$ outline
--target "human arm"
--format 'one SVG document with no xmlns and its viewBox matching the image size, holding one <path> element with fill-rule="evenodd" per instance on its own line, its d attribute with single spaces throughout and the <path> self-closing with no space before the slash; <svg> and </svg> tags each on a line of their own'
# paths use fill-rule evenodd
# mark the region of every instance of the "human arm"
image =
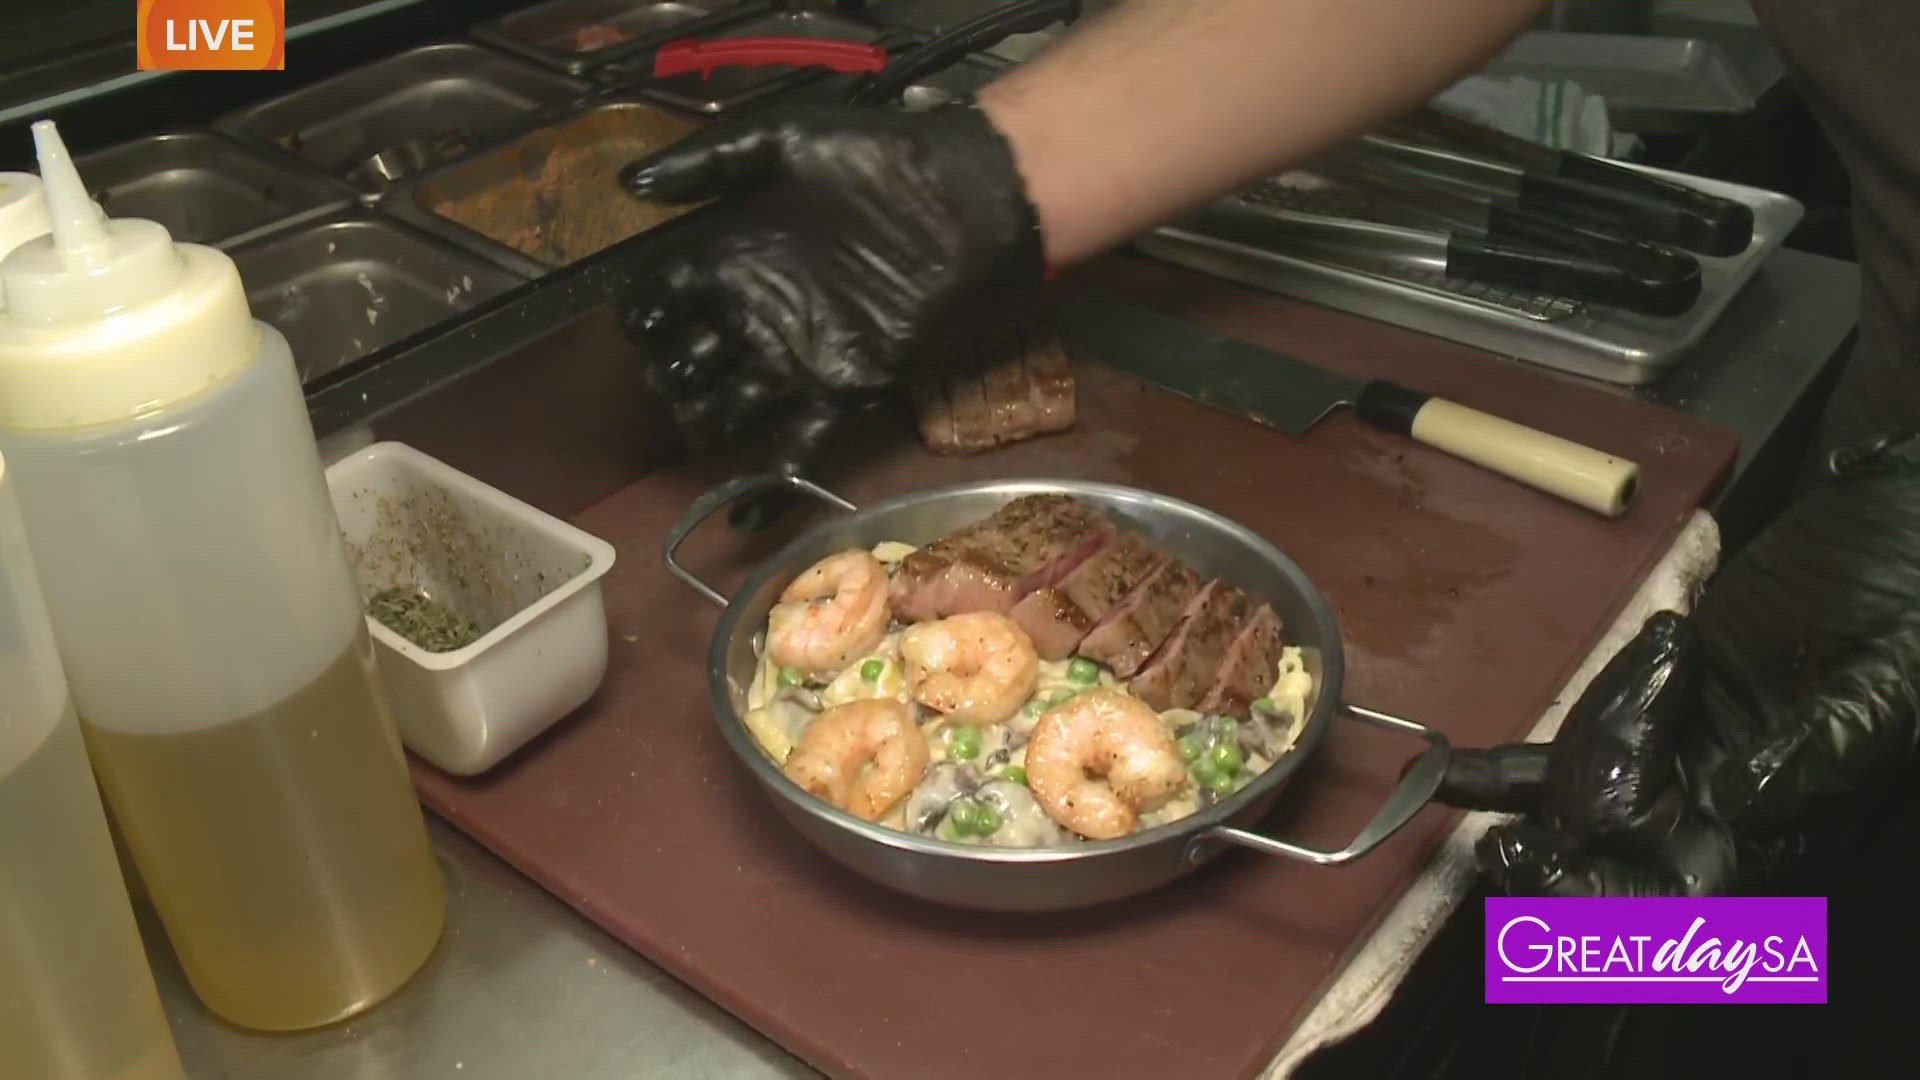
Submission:
<svg viewBox="0 0 1920 1080">
<path fill-rule="evenodd" d="M 635 196 L 683 203 L 714 200 L 641 266 L 624 302 L 626 327 L 643 351 L 649 385 L 672 405 L 685 440 L 698 452 L 771 429 L 775 467 L 802 472 L 859 408 L 952 358 L 955 335 L 1004 317 L 998 301 L 1039 283 L 1048 267 L 1086 257 L 1218 191 L 1294 161 L 1419 100 L 1475 66 L 1533 12 L 1536 0 L 1130 0 L 1102 14 L 1051 52 L 992 85 L 979 101 L 916 116 L 880 109 L 820 107 L 785 110 L 715 125 L 623 171 L 622 182 Z"/>
<path fill-rule="evenodd" d="M 1009 142 L 1040 222 L 1048 259 L 1057 266 L 1083 259 L 1238 186 L 1297 163 L 1417 104 L 1484 64 L 1536 14 L 1540 0 L 1127 0 L 1093 17 L 1049 52 L 1003 76 L 980 93 L 980 105 Z"/>
</svg>

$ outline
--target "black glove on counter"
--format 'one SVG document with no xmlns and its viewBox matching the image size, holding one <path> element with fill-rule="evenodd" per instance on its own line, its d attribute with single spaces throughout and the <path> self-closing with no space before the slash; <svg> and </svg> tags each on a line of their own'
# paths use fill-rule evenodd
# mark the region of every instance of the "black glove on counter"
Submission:
<svg viewBox="0 0 1920 1080">
<path fill-rule="evenodd" d="M 882 109 L 818 108 L 715 125 L 623 170 L 620 182 L 634 195 L 684 203 L 712 199 L 636 277 L 623 302 L 624 325 L 643 353 L 649 386 L 670 402 L 689 448 L 699 453 L 773 424 L 775 467 L 799 472 L 822 450 L 845 415 L 900 383 L 917 365 L 936 358 L 942 336 L 984 314 L 998 292 L 1039 284 L 1044 272 L 1040 232 L 1008 145 L 982 112 L 968 103 L 910 115 Z"/>
<path fill-rule="evenodd" d="M 1845 843 L 1883 797 L 1900 797 L 1920 739 L 1920 437 L 1908 435 L 1835 457 L 1831 478 L 1794 503 L 1713 579 L 1691 617 L 1659 613 L 1606 666 L 1574 706 L 1554 742 L 1457 751 L 1438 798 L 1454 806 L 1521 813 L 1519 821 L 1489 831 L 1477 853 L 1495 890 L 1518 895 L 1657 895 L 1762 892 L 1817 854 L 1845 858 Z"/>
</svg>

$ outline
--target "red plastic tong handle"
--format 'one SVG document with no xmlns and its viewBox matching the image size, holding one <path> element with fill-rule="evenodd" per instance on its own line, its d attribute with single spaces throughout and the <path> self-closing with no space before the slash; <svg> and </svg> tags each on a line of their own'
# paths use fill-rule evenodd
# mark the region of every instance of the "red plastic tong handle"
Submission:
<svg viewBox="0 0 1920 1080">
<path fill-rule="evenodd" d="M 888 63 L 888 54 L 877 46 L 830 39 L 790 37 L 766 37 L 706 41 L 685 38 L 659 46 L 655 54 L 654 73 L 655 78 L 667 78 L 698 70 L 705 79 L 717 67 L 747 67 L 781 65 L 825 67 L 838 72 L 881 72 Z"/>
</svg>

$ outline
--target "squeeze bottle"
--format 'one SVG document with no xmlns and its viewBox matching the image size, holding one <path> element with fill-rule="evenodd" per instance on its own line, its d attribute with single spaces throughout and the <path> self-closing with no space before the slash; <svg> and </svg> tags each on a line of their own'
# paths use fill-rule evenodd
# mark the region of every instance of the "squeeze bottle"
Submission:
<svg viewBox="0 0 1920 1080">
<path fill-rule="evenodd" d="M 373 681 L 373 655 L 292 357 L 280 333 L 251 317 L 234 263 L 217 249 L 175 242 L 159 223 L 106 218 L 92 204 L 50 120 L 33 124 L 52 233 L 21 245 L 0 264 L 0 450 L 10 461 L 63 664 L 95 771 L 141 878 L 194 990 L 211 1010 L 240 1027 L 279 1031 L 311 1028 L 353 1016 L 390 995 L 424 963 L 443 929 L 444 896 L 393 720 Z"/>
<path fill-rule="evenodd" d="M 0 1074 L 46 1080 L 185 1080 L 159 1000 L 56 652 L 4 458 L 0 458 Z"/>
</svg>

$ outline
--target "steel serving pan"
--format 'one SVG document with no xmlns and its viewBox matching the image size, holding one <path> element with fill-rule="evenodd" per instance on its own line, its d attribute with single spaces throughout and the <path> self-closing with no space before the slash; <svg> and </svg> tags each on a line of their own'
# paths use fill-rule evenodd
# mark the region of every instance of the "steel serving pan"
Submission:
<svg viewBox="0 0 1920 1080">
<path fill-rule="evenodd" d="M 1211 860 L 1230 843 L 1318 864 L 1340 864 L 1359 858 L 1408 822 L 1438 788 L 1449 748 L 1444 735 L 1424 725 L 1354 706 L 1341 700 L 1345 658 L 1335 619 L 1326 600 L 1292 560 L 1250 530 L 1199 506 L 1131 487 L 1066 479 L 994 480 L 907 494 L 861 509 L 806 479 L 777 474 L 739 477 L 700 496 L 668 535 L 663 551 L 669 571 L 723 609 L 709 649 L 708 681 L 714 712 L 725 739 L 791 824 L 844 866 L 888 887 L 934 902 L 990 911 L 1053 911 L 1098 904 L 1154 889 Z M 1248 786 L 1222 802 L 1171 823 L 1116 840 L 1027 849 L 974 846 L 899 832 L 858 818 L 802 791 L 767 758 L 744 725 L 742 715 L 769 609 L 785 586 L 802 570 L 829 553 L 891 540 L 922 544 L 987 516 L 1015 497 L 1042 492 L 1066 493 L 1083 499 L 1187 561 L 1201 575 L 1219 575 L 1275 606 L 1289 644 L 1300 646 L 1315 683 L 1302 732 L 1292 748 Z M 1304 847 L 1246 830 L 1269 808 L 1301 761 L 1315 751 L 1335 715 L 1423 739 L 1427 745 L 1374 817 L 1349 844 L 1335 852 Z M 729 599 L 699 579 L 676 559 L 677 548 L 700 522 L 742 497 L 782 487 L 797 488 L 845 511 L 789 542 Z"/>
</svg>

